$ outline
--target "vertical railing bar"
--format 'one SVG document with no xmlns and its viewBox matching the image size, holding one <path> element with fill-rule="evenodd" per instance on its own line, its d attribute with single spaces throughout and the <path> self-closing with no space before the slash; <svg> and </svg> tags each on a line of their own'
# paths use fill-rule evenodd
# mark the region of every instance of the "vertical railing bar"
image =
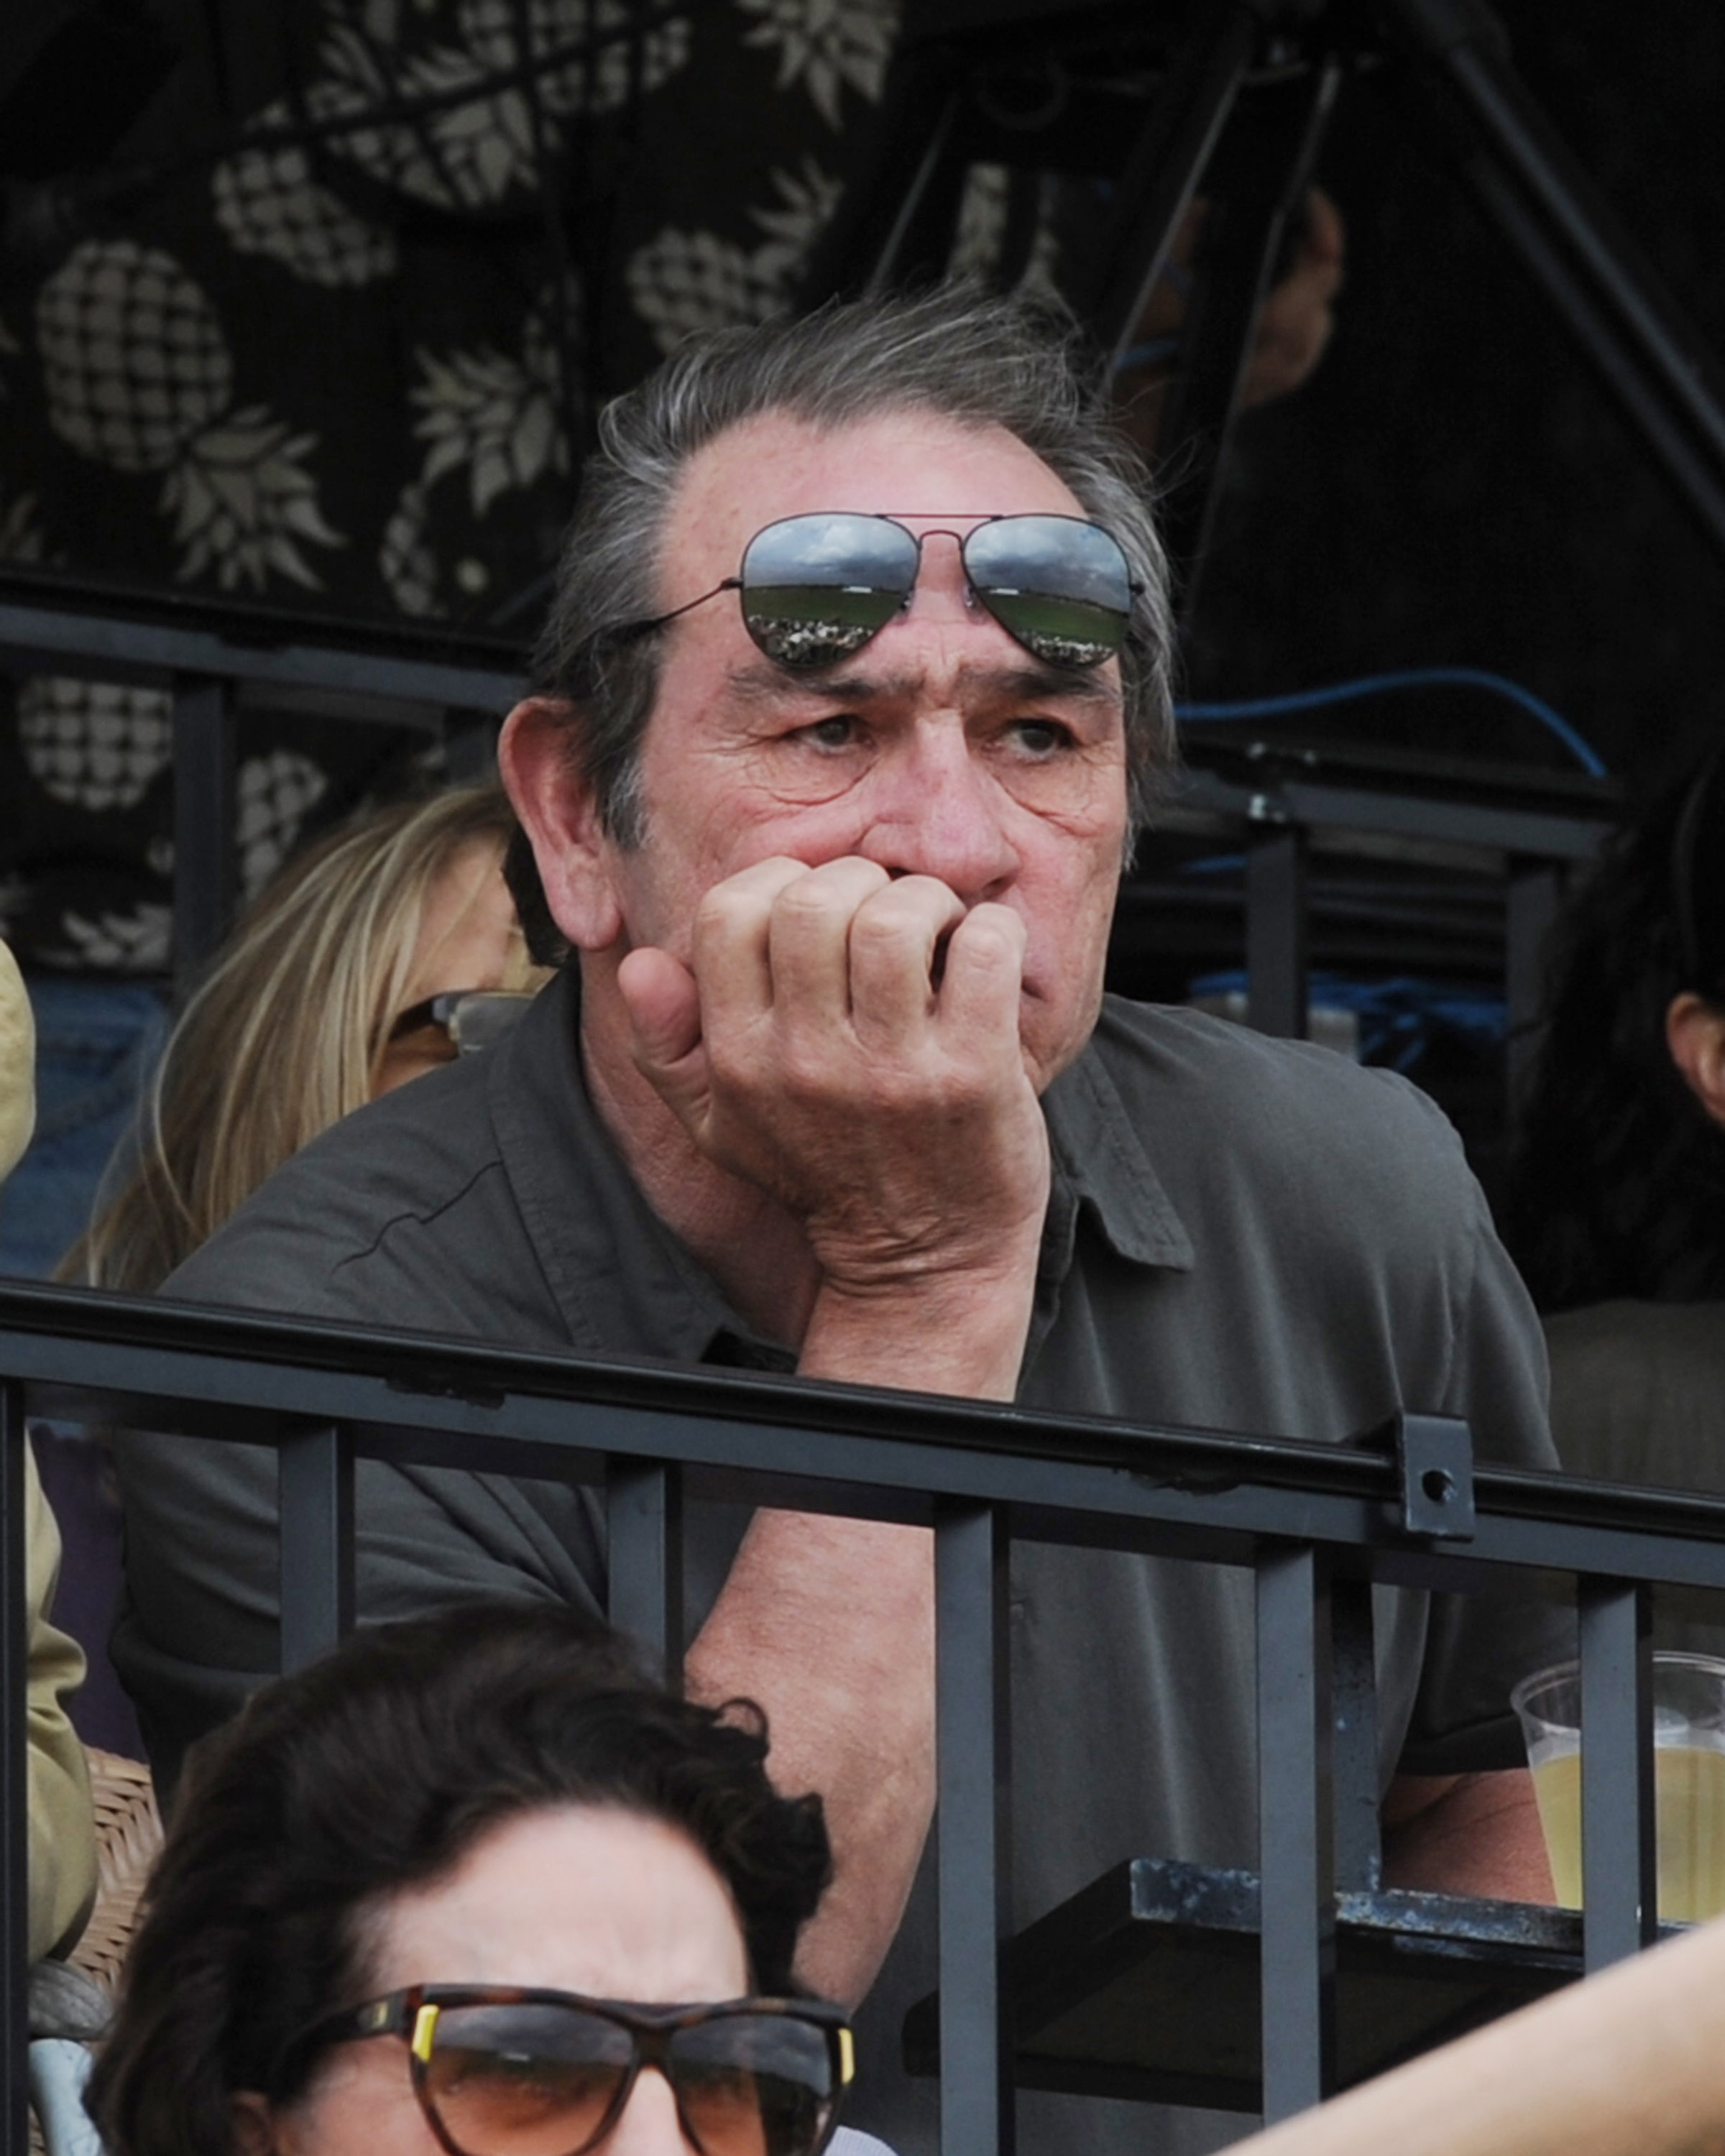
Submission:
<svg viewBox="0 0 1725 2156">
<path fill-rule="evenodd" d="M 1015 2129 L 1009 2000 L 1004 1989 L 1004 1948 L 1010 1932 L 1009 1536 L 999 1507 L 952 1503 L 941 1507 L 936 1529 L 938 1971 L 940 2008 L 940 2146 L 942 2156 L 1013 2156 Z"/>
<path fill-rule="evenodd" d="M 674 1688 L 680 1685 L 684 1642 L 682 1471 L 675 1464 L 613 1457 L 607 1461 L 608 1612 L 613 1627 L 635 1642 L 655 1674 Z"/>
<path fill-rule="evenodd" d="M 1589 1974 L 1652 1943 L 1657 1929 L 1650 1597 L 1643 1584 L 1586 1577 L 1577 1582 L 1581 1667 L 1581 1804 L 1584 1964 Z"/>
<path fill-rule="evenodd" d="M 1308 840 L 1301 827 L 1255 823 L 1248 834 L 1246 855 L 1246 958 L 1248 1023 L 1255 1029 L 1278 1038 L 1304 1038 L 1308 1018 Z"/>
<path fill-rule="evenodd" d="M 1336 1825 L 1335 1871 L 1337 1889 L 1373 1892 L 1382 1884 L 1379 1744 L 1375 1664 L 1373 1591 L 1369 1579 L 1348 1578 L 1333 1581 L 1331 1587 L 1335 1744 Z"/>
<path fill-rule="evenodd" d="M 3 2015 L 3 2122 L 0 2122 L 0 2149 L 5 2156 L 26 2156 L 28 2144 L 27 2082 L 28 2030 L 28 1563 L 25 1481 L 26 1417 L 22 1385 L 0 1383 L 0 1948 L 3 1948 L 3 1970 L 0 1970 L 0 2015 Z"/>
<path fill-rule="evenodd" d="M 280 1657 L 283 1673 L 300 1668 L 326 1652 L 352 1630 L 354 1619 L 353 1453 L 351 1439 L 336 1425 L 327 1425 L 284 1435 L 279 1447 Z"/>
<path fill-rule="evenodd" d="M 1332 2088 L 1335 1953 L 1332 1722 L 1327 1560 L 1304 1544 L 1265 1548 L 1256 1559 L 1258 1806 L 1260 1827 L 1262 2109 L 1266 2127 L 1320 2102 Z"/>
</svg>

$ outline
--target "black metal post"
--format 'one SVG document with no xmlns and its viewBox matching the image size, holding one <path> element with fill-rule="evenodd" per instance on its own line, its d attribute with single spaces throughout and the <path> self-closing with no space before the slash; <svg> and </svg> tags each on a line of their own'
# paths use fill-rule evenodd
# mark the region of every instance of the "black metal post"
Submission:
<svg viewBox="0 0 1725 2156">
<path fill-rule="evenodd" d="M 1009 2004 L 1003 1980 L 1004 1943 L 1010 1933 L 1009 1537 L 999 1508 L 953 1502 L 937 1517 L 936 1554 L 941 2149 L 947 2156 L 1013 2156 L 1015 2128 Z"/>
<path fill-rule="evenodd" d="M 27 2086 L 28 1958 L 28 1563 L 24 1460 L 27 1440 L 23 1389 L 10 1383 L 0 1384 L 0 2041 L 5 2050 L 0 2066 L 0 2151 L 6 2156 L 26 2156 L 28 2143 Z"/>
<path fill-rule="evenodd" d="M 1111 377 L 1130 344 L 1175 236 L 1235 105 L 1260 35 L 1260 22 L 1250 0 L 1209 0 L 1162 84 L 1118 182 L 1119 199 L 1138 207 L 1119 224 L 1112 252 L 1088 286 L 1068 291 L 1079 316 L 1087 321 Z"/>
<path fill-rule="evenodd" d="M 1372 1586 L 1367 1578 L 1334 1580 L 1331 1589 L 1335 1747 L 1336 1881 L 1339 1889 L 1373 1892 L 1381 1886 L 1382 1867 L 1378 1710 L 1374 1651 L 1374 1620 Z"/>
<path fill-rule="evenodd" d="M 608 1533 L 608 1605 L 612 1626 L 639 1645 L 664 1681 L 675 1685 L 680 1677 L 684 1638 L 681 1471 L 675 1466 L 614 1458 L 608 1464 L 606 1489 Z"/>
<path fill-rule="evenodd" d="M 1301 217 L 1311 170 L 1343 79 L 1339 62 L 1315 64 L 1268 111 L 1255 112 L 1250 133 L 1236 127 L 1215 161 L 1189 302 L 1180 335 L 1179 360 L 1164 393 L 1155 440 L 1158 470 L 1169 478 L 1159 521 L 1178 584 L 1181 621 L 1191 623 L 1230 439 L 1250 362 L 1260 313 L 1289 223 Z"/>
<path fill-rule="evenodd" d="M 1335 1944 L 1333 1802 L 1329 1604 L 1327 1560 L 1308 1544 L 1264 1549 L 1256 1563 L 1256 1620 L 1263 2118 L 1267 2127 L 1321 2102 L 1333 2089 Z"/>
<path fill-rule="evenodd" d="M 182 996 L 227 932 L 239 888 L 235 854 L 235 732 L 229 682 L 202 677 L 176 680 L 172 701 L 175 851 L 173 953 L 177 988 Z"/>
<path fill-rule="evenodd" d="M 1246 880 L 1246 937 L 1248 1020 L 1254 1029 L 1278 1038 L 1303 1039 L 1308 1018 L 1308 837 L 1303 828 L 1291 824 L 1253 824 L 1248 838 Z"/>
<path fill-rule="evenodd" d="M 1657 1924 L 1654 1813 L 1651 1655 L 1648 1591 L 1645 1584 L 1591 1578 L 1578 1582 L 1582 1699 L 1582 1830 L 1584 1962 L 1589 1974 L 1654 1943 Z"/>
<path fill-rule="evenodd" d="M 354 1618 L 353 1462 L 352 1442 L 337 1426 L 324 1426 L 282 1438 L 279 1455 L 280 1605 L 280 1654 L 283 1673 L 300 1668 L 331 1650 L 352 1627 Z"/>
<path fill-rule="evenodd" d="M 1432 87 L 1430 110 L 1450 135 L 1461 170 L 1480 203 L 1566 324 L 1579 348 L 1671 478 L 1716 547 L 1725 552 L 1725 419 L 1719 377 L 1703 341 L 1679 316 L 1579 167 L 1502 57 L 1502 32 L 1475 0 L 1377 0 L 1384 21 Z"/>
</svg>

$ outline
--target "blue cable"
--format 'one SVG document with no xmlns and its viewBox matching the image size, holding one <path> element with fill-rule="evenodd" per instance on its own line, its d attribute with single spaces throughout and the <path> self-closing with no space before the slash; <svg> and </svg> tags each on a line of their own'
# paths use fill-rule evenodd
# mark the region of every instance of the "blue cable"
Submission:
<svg viewBox="0 0 1725 2156">
<path fill-rule="evenodd" d="M 1561 741 L 1589 776 L 1608 777 L 1608 767 L 1581 735 L 1545 702 L 1520 685 L 1502 675 L 1470 667 L 1412 670 L 1371 676 L 1314 690 L 1240 701 L 1178 704 L 1174 711 L 1178 721 L 1230 721 L 1266 718 L 1352 701 L 1386 691 L 1425 686 L 1470 686 L 1495 693 L 1518 705 Z"/>
</svg>

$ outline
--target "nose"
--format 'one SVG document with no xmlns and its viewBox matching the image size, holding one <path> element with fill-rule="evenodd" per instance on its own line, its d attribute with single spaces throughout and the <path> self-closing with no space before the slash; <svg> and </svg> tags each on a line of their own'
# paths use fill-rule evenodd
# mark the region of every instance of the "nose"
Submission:
<svg viewBox="0 0 1725 2156">
<path fill-rule="evenodd" d="M 670 2086 L 658 2067 L 644 2065 L 621 2115 L 596 2156 L 693 2156 L 693 2146 L 683 2132 Z"/>
<path fill-rule="evenodd" d="M 932 875 L 951 888 L 968 906 L 999 897 L 1016 877 L 1019 859 L 1007 828 L 1008 798 L 968 737 L 961 715 L 949 712 L 922 716 L 875 774 L 870 824 L 857 851 L 894 873 Z"/>
</svg>

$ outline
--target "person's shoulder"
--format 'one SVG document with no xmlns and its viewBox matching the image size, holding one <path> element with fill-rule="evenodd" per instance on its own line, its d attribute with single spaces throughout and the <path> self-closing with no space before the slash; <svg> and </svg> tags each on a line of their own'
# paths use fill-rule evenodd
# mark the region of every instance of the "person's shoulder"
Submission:
<svg viewBox="0 0 1725 2156">
<path fill-rule="evenodd" d="M 332 1316 L 351 1315 L 356 1271 L 377 1276 L 399 1269 L 404 1247 L 432 1234 L 444 1250 L 465 1240 L 485 1241 L 495 1229 L 477 1217 L 510 1203 L 487 1104 L 484 1057 L 471 1057 L 419 1078 L 352 1113 L 312 1140 L 248 1198 L 234 1216 L 172 1276 L 161 1291 L 171 1297 Z M 470 1236 L 464 1236 L 459 1217 L 474 1216 Z"/>
<path fill-rule="evenodd" d="M 1342 1161 L 1394 1155 L 1404 1173 L 1426 1167 L 1451 1174 L 1461 1159 L 1460 1141 L 1441 1108 L 1398 1072 L 1358 1064 L 1327 1047 L 1262 1034 L 1241 1024 L 1184 1006 L 1149 1004 L 1106 997 L 1091 1044 L 1128 1114 L 1149 1131 L 1225 1141 L 1233 1153 L 1273 1153 L 1292 1168 L 1310 1147 L 1327 1171 Z"/>
</svg>

